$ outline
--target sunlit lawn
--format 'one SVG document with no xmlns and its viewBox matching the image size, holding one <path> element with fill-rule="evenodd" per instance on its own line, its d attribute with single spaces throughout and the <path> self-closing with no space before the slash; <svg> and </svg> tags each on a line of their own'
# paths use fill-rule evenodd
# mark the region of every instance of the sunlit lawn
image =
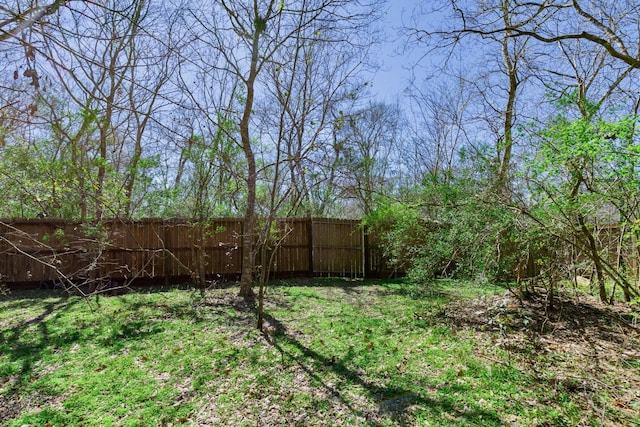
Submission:
<svg viewBox="0 0 640 427">
<path fill-rule="evenodd" d="M 596 395 L 592 412 L 584 403 L 584 395 L 574 398 L 570 392 L 539 382 L 540 374 L 515 361 L 523 359 L 494 344 L 498 332 L 456 327 L 441 316 L 445 305 L 452 301 L 490 297 L 504 289 L 465 282 L 439 281 L 420 286 L 398 281 L 369 282 L 326 280 L 280 283 L 270 287 L 267 296 L 267 334 L 257 331 L 253 309 L 236 298 L 236 288 L 211 289 L 203 296 L 189 289 L 147 290 L 121 296 L 93 298 L 88 301 L 47 291 L 15 292 L 0 299 L 0 420 L 3 426 L 110 426 L 203 425 L 222 426 L 288 425 L 423 426 L 514 426 L 597 425 L 603 419 L 606 425 L 640 425 L 639 420 L 616 408 L 612 398 Z M 640 375 L 640 365 L 628 367 Z"/>
</svg>

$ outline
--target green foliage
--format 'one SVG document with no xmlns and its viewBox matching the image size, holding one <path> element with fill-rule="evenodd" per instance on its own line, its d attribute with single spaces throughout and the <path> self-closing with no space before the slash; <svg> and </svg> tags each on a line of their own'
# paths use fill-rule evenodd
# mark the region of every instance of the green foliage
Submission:
<svg viewBox="0 0 640 427">
<path fill-rule="evenodd" d="M 245 167 L 241 149 L 228 135 L 237 131 L 237 125 L 230 120 L 220 115 L 218 119 L 220 125 L 213 134 L 203 135 L 193 134 L 189 139 L 186 146 L 182 148 L 181 158 L 185 165 L 185 177 L 176 187 L 163 190 L 154 191 L 145 200 L 151 199 L 155 202 L 145 209 L 151 209 L 157 204 L 156 212 L 160 211 L 163 216 L 187 216 L 195 218 L 205 218 L 216 216 L 234 215 L 234 203 L 242 197 L 240 189 L 241 185 L 236 178 L 236 171 Z"/>
<path fill-rule="evenodd" d="M 265 31 L 267 27 L 267 23 L 265 19 L 261 17 L 257 16 L 256 15 L 255 22 L 256 34 L 260 34 Z"/>
<path fill-rule="evenodd" d="M 0 217 L 20 217 L 33 218 L 42 213 L 48 216 L 69 219 L 91 219 L 94 212 L 93 208 L 98 201 L 108 208 L 108 215 L 113 216 L 120 214 L 126 202 L 122 189 L 125 171 L 118 171 L 111 160 L 98 157 L 91 159 L 89 149 L 81 153 L 78 147 L 52 139 L 43 139 L 25 143 L 7 145 L 0 150 L 0 171 L 1 169 L 0 190 L 4 196 L 4 201 L 0 208 Z M 105 168 L 105 178 L 99 201 L 97 197 L 97 177 L 99 168 Z M 145 159 L 141 165 L 140 170 L 151 167 L 152 163 Z"/>
<path fill-rule="evenodd" d="M 445 181 L 432 180 L 406 194 L 403 198 L 412 202 L 392 202 L 383 204 L 364 220 L 378 238 L 385 256 L 396 269 L 407 272 L 414 280 L 426 280 L 436 277 L 482 278 L 493 280 L 508 278 L 513 270 L 515 262 L 514 257 L 498 253 L 499 249 L 513 238 L 513 218 L 509 211 L 486 199 L 480 183 L 470 178 L 452 178 Z"/>
<path fill-rule="evenodd" d="M 39 213 L 48 212 L 59 204 L 59 195 L 64 195 L 66 191 L 64 172 L 59 162 L 50 160 L 47 155 L 48 149 L 45 142 L 40 142 L 31 147 L 24 145 L 10 145 L 3 148 L 0 152 L 0 168 L 2 176 L 0 180 L 0 191 L 3 195 L 3 202 L 0 206 L 0 217 L 36 217 Z"/>
<path fill-rule="evenodd" d="M 53 233 L 50 234 L 46 233 L 41 237 L 42 242 L 47 243 L 51 242 L 51 241 L 59 243 L 65 243 L 66 241 L 66 236 L 64 230 L 60 228 L 56 228 Z"/>
<path fill-rule="evenodd" d="M 557 103 L 558 114 L 547 122 L 530 128 L 532 138 L 531 142 L 535 150 L 526 161 L 524 177 L 530 196 L 526 211 L 533 220 L 531 234 L 545 233 L 564 242 L 556 245 L 547 241 L 547 245 L 553 255 L 548 261 L 539 261 L 554 270 L 553 276 L 565 277 L 575 273 L 578 260 L 568 250 L 569 245 L 574 247 L 573 253 L 582 253 L 600 278 L 607 276 L 624 289 L 628 300 L 636 291 L 625 277 L 625 272 L 615 266 L 625 264 L 624 259 L 613 259 L 606 244 L 598 235 L 600 225 L 618 224 L 621 230 L 632 230 L 640 217 L 638 185 L 638 152 L 635 133 L 637 117 L 631 116 L 609 119 L 598 116 L 598 105 L 570 94 Z M 607 299 L 603 280 L 599 280 L 601 299 Z M 579 117 L 572 117 L 571 107 L 579 111 Z M 629 238 L 626 243 L 634 245 Z"/>
</svg>

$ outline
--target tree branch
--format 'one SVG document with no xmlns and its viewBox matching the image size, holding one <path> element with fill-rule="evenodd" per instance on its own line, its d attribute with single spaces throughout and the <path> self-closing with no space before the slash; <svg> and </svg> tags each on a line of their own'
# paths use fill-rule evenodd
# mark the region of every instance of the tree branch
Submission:
<svg viewBox="0 0 640 427">
<path fill-rule="evenodd" d="M 12 18 L 0 23 L 0 42 L 13 38 L 17 38 L 21 32 L 37 23 L 44 17 L 55 13 L 65 4 L 66 0 L 56 0 L 48 6 L 35 7 L 22 14 L 17 14 Z M 6 25 L 10 24 L 15 22 L 19 22 L 15 27 L 8 30 L 1 29 Z"/>
</svg>

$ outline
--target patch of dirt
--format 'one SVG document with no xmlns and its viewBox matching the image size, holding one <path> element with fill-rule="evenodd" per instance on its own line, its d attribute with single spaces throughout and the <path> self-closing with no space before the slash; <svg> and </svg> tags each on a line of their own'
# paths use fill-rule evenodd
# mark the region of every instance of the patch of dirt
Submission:
<svg viewBox="0 0 640 427">
<path fill-rule="evenodd" d="M 0 396 L 0 420 L 8 420 L 12 419 L 21 413 L 24 405 L 20 400 L 19 396 L 12 393 L 8 395 L 3 393 Z M 3 382 L 8 382 L 12 380 L 9 378 L 0 378 L 0 387 L 3 387 Z"/>
<path fill-rule="evenodd" d="M 458 301 L 450 303 L 438 315 L 456 329 L 470 329 L 488 333 L 488 348 L 476 348 L 478 356 L 489 358 L 496 347 L 508 351 L 518 368 L 533 376 L 542 387 L 547 387 L 551 396 L 563 393 L 571 396 L 588 413 L 608 413 L 602 417 L 604 426 L 632 425 L 640 420 L 640 316 L 630 305 L 606 305 L 587 294 L 570 295 L 563 291 L 553 297 L 553 304 L 549 305 L 549 296 L 542 290 L 526 299 L 520 299 L 511 293 L 469 301 Z M 603 396 L 609 396 L 609 402 L 605 401 Z"/>
<path fill-rule="evenodd" d="M 0 421 L 8 421 L 26 413 L 36 413 L 48 406 L 54 406 L 61 405 L 70 393 L 64 393 L 60 395 L 52 396 L 39 393 L 34 393 L 28 396 L 21 396 L 9 391 L 9 394 L 0 394 Z"/>
</svg>

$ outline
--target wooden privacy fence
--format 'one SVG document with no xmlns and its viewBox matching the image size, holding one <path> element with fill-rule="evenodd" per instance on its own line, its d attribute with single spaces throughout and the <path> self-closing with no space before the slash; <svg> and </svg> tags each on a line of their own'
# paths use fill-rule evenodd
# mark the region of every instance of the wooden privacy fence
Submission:
<svg viewBox="0 0 640 427">
<path fill-rule="evenodd" d="M 114 280 L 147 279 L 184 280 L 195 276 L 213 279 L 231 279 L 240 275 L 242 255 L 241 237 L 244 232 L 241 219 L 210 219 L 203 223 L 182 219 L 148 219 L 136 221 L 106 220 L 101 223 L 81 223 L 50 219 L 21 219 L 0 221 L 0 276 L 6 282 L 46 282 L 63 277 L 74 280 Z M 279 276 L 336 276 L 359 277 L 377 275 L 382 265 L 373 249 L 367 246 L 368 239 L 360 225 L 360 221 L 316 218 L 290 218 L 277 221 L 276 238 L 281 237 L 273 255 L 272 273 Z"/>
</svg>

